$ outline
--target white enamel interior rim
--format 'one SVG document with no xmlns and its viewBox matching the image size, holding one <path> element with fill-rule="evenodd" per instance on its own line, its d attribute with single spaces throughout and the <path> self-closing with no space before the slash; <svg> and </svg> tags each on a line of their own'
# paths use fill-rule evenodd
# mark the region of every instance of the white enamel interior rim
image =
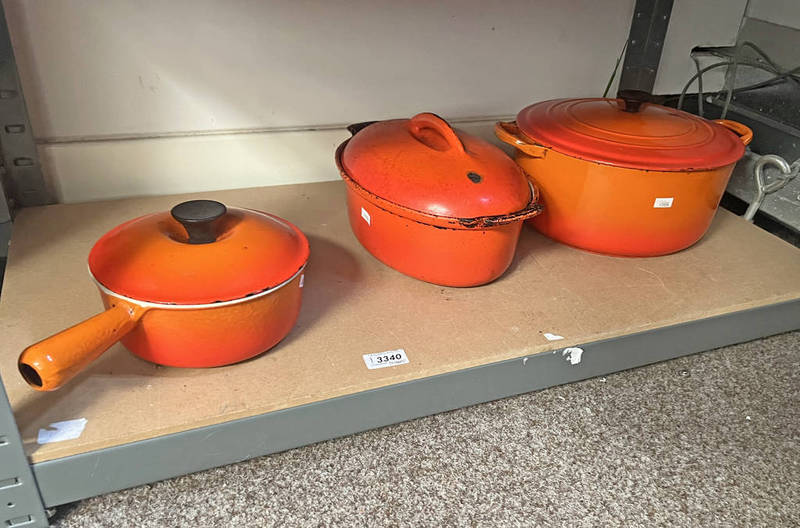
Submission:
<svg viewBox="0 0 800 528">
<path fill-rule="evenodd" d="M 281 288 L 294 280 L 299 275 L 303 272 L 307 264 L 305 262 L 302 267 L 288 279 L 276 286 L 253 295 L 248 296 L 228 301 L 200 304 L 175 304 L 159 303 L 139 300 L 124 296 L 109 289 L 99 282 L 89 269 L 89 274 L 92 279 L 100 290 L 107 295 L 144 307 L 150 308 L 186 310 L 187 309 L 205 309 L 221 307 L 250 301 L 267 295 Z"/>
</svg>

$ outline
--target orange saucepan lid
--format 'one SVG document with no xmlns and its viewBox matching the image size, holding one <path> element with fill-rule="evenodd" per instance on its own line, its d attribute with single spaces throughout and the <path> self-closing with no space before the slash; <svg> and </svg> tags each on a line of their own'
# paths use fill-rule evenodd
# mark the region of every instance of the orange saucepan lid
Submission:
<svg viewBox="0 0 800 528">
<path fill-rule="evenodd" d="M 559 99 L 540 102 L 524 108 L 517 116 L 517 123 L 523 134 L 536 143 L 573 157 L 610 165 L 636 169 L 670 171 L 689 171 L 713 169 L 735 163 L 743 156 L 752 133 L 747 128 L 732 121 L 710 121 L 682 111 L 652 103 L 602 98 Z"/>
<path fill-rule="evenodd" d="M 297 227 L 278 217 L 258 211 L 226 207 L 219 202 L 208 200 L 194 200 L 179 204 L 170 211 L 146 215 L 118 226 L 100 238 L 90 252 L 88 260 L 90 272 L 99 284 L 119 295 L 146 302 L 174 304 L 204 304 L 240 299 L 280 285 L 294 276 L 305 264 L 310 253 L 307 239 Z"/>
<path fill-rule="evenodd" d="M 366 191 L 384 200 L 403 207 L 407 212 L 417 212 L 428 217 L 473 218 L 513 213 L 525 209 L 535 199 L 524 173 L 502 150 L 482 139 L 452 128 L 445 120 L 431 113 L 422 113 L 411 118 L 365 123 L 349 127 L 354 136 L 344 146 L 340 162 L 345 173 Z"/>
</svg>

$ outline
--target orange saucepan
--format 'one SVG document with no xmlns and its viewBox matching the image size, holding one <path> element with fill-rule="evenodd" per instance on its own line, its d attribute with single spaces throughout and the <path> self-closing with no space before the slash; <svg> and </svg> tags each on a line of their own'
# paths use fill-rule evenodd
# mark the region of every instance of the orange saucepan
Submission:
<svg viewBox="0 0 800 528">
<path fill-rule="evenodd" d="M 299 313 L 304 270 L 309 254 L 308 240 L 295 226 L 275 216 L 252 210 L 228 208 L 216 201 L 194 200 L 177 205 L 171 211 L 146 215 L 118 226 L 99 239 L 89 254 L 89 270 L 98 288 L 106 311 L 33 345 L 23 351 L 18 362 L 20 373 L 33 388 L 44 391 L 57 389 L 119 340 L 138 357 L 162 365 L 180 367 L 214 367 L 242 361 L 268 350 L 289 333 Z"/>
<path fill-rule="evenodd" d="M 515 160 L 539 186 L 545 212 L 530 222 L 543 234 L 569 245 L 604 254 L 627 256 L 656 256 L 679 251 L 695 243 L 704 235 L 711 223 L 735 164 L 743 155 L 753 133 L 746 126 L 727 120 L 710 121 L 672 108 L 634 100 L 596 98 L 551 100 L 529 106 L 518 114 L 516 122 L 498 122 L 495 131 L 499 139 L 516 148 Z"/>
<path fill-rule="evenodd" d="M 536 190 L 516 164 L 496 146 L 466 133 L 452 129 L 446 121 L 431 113 L 422 113 L 411 118 L 358 124 L 348 127 L 354 136 L 340 145 L 336 153 L 336 163 L 348 188 L 347 199 L 349 218 L 353 232 L 364 247 L 383 263 L 409 276 L 440 285 L 463 287 L 485 284 L 502 275 L 510 264 L 514 255 L 523 220 L 533 217 L 541 211 Z"/>
</svg>

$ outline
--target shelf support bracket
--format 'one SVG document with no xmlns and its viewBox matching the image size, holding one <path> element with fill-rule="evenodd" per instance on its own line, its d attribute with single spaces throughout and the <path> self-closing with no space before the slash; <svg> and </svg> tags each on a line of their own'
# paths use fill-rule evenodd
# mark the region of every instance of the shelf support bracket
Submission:
<svg viewBox="0 0 800 528">
<path fill-rule="evenodd" d="M 0 224 L 7 223 L 13 218 L 14 208 L 54 203 L 45 183 L 40 164 L 18 73 L 4 9 L 0 4 L 0 154 L 2 158 L 2 166 L 0 176 L 4 196 L 0 205 Z M 5 255 L 6 245 L 0 246 L 0 255 Z M 4 228 L 0 226 L 0 239 Z"/>
<path fill-rule="evenodd" d="M 22 442 L 7 396 L 2 380 L 0 380 L 0 526 L 7 528 L 44 528 L 50 526 L 38 488 L 24 451 Z"/>
<path fill-rule="evenodd" d="M 666 34 L 673 5 L 673 0 L 637 0 L 630 28 L 625 57 L 619 83 L 619 91 L 630 91 L 652 93 L 662 53 L 663 45 Z"/>
</svg>

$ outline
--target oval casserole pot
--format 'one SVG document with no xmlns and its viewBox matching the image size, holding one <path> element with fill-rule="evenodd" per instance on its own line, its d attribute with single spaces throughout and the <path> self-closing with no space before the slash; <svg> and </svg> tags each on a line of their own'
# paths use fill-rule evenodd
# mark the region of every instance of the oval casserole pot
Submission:
<svg viewBox="0 0 800 528">
<path fill-rule="evenodd" d="M 504 273 L 513 259 L 523 221 L 540 213 L 542 209 L 535 186 L 529 182 L 530 195 L 522 209 L 506 214 L 471 217 L 456 217 L 435 215 L 402 205 L 366 189 L 349 174 L 343 163 L 343 154 L 352 137 L 337 147 L 335 158 L 338 169 L 347 186 L 347 206 L 350 225 L 359 242 L 378 260 L 400 272 L 423 281 L 445 286 L 460 287 L 479 286 L 493 281 Z M 433 114 L 417 114 L 408 124 L 429 127 L 446 140 L 450 149 L 458 155 L 465 155 L 464 147 L 456 134 L 445 121 Z M 376 122 L 369 122 L 350 126 L 350 130 L 354 137 L 359 131 Z"/>
</svg>

